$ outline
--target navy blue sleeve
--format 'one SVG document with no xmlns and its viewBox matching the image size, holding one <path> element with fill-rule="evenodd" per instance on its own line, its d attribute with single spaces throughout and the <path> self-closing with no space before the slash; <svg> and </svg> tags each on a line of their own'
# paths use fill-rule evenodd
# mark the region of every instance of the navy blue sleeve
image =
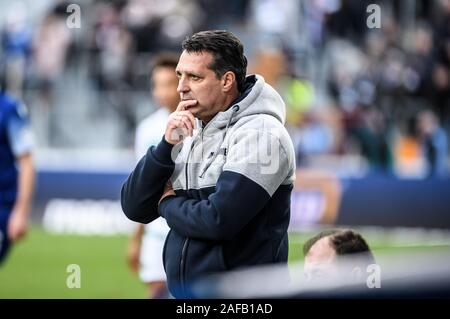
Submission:
<svg viewBox="0 0 450 319">
<path fill-rule="evenodd" d="M 174 196 L 163 200 L 159 206 L 159 212 L 161 216 L 165 218 L 170 228 L 174 230 L 181 235 L 192 238 L 199 238 L 215 240 L 228 240 L 234 237 L 266 204 L 271 197 L 260 185 L 248 178 L 238 173 L 227 171 L 223 171 L 218 180 L 216 187 L 216 191 L 209 196 L 208 199 L 202 200 L 191 199 L 181 196 Z"/>
<path fill-rule="evenodd" d="M 133 171 L 124 183 L 121 190 L 121 201 L 122 209 L 125 214 L 130 220 L 141 223 L 148 223 L 159 217 L 158 210 L 158 203 L 162 195 L 166 183 L 173 173 L 175 165 L 171 157 L 173 145 L 165 141 L 164 136 L 162 140 L 156 147 L 152 146 L 138 163 Z"/>
</svg>

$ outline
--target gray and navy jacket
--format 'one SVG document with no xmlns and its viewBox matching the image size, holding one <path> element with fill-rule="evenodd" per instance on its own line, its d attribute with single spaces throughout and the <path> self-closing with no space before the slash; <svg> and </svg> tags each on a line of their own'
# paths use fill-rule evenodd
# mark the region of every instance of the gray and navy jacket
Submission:
<svg viewBox="0 0 450 319">
<path fill-rule="evenodd" d="M 295 176 L 295 157 L 292 142 L 284 126 L 285 116 L 285 106 L 279 94 L 258 75 L 251 75 L 246 78 L 245 90 L 227 110 L 220 112 L 206 125 L 199 124 L 192 137 L 187 138 L 174 147 L 163 139 L 156 147 L 151 147 L 124 183 L 121 192 L 121 203 L 124 212 L 129 219 L 142 223 L 149 223 L 162 215 L 171 229 L 166 239 L 163 252 L 163 260 L 170 292 L 176 297 L 189 297 L 189 284 L 207 274 L 227 271 L 243 267 L 276 263 L 286 263 L 288 256 L 288 228 L 290 216 L 290 198 Z M 170 178 L 176 195 L 167 197 L 157 207 L 165 185 Z"/>
</svg>

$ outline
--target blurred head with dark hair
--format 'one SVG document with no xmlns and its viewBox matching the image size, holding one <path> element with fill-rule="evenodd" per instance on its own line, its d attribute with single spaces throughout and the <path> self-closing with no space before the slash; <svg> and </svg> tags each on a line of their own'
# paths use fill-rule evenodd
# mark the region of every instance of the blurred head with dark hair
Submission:
<svg viewBox="0 0 450 319">
<path fill-rule="evenodd" d="M 362 273 L 365 273 L 368 266 L 375 263 L 375 259 L 366 241 L 360 234 L 353 230 L 349 229 L 331 229 L 323 231 L 307 241 L 304 245 L 303 250 L 305 257 L 304 267 L 305 275 L 310 279 L 332 279 L 342 277 L 342 276 L 361 277 Z"/>
<path fill-rule="evenodd" d="M 162 53 L 154 57 L 152 65 L 151 80 L 153 98 L 158 106 L 167 108 L 171 113 L 175 110 L 180 100 L 177 90 L 178 80 L 175 70 L 178 62 L 179 55 L 170 52 L 166 53 Z"/>
</svg>

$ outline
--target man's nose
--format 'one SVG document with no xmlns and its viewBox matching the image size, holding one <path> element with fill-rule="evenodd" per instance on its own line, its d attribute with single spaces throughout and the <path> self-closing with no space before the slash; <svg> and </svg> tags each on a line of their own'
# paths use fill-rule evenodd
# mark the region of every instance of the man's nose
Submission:
<svg viewBox="0 0 450 319">
<path fill-rule="evenodd" d="M 179 93 L 185 93 L 189 91 L 189 88 L 186 81 L 184 77 L 180 77 L 177 89 L 178 94 Z"/>
</svg>

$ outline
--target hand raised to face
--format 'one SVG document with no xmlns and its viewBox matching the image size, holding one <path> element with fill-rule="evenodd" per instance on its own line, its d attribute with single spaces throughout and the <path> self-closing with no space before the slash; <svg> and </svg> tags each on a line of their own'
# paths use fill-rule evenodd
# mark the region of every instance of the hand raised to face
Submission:
<svg viewBox="0 0 450 319">
<path fill-rule="evenodd" d="M 179 143 L 183 141 L 186 136 L 192 136 L 193 132 L 195 128 L 195 118 L 189 110 L 185 110 L 189 107 L 197 104 L 197 100 L 185 100 L 180 102 L 175 112 L 171 113 L 168 120 L 166 127 L 165 134 L 165 140 L 169 143 L 174 145 Z"/>
</svg>

